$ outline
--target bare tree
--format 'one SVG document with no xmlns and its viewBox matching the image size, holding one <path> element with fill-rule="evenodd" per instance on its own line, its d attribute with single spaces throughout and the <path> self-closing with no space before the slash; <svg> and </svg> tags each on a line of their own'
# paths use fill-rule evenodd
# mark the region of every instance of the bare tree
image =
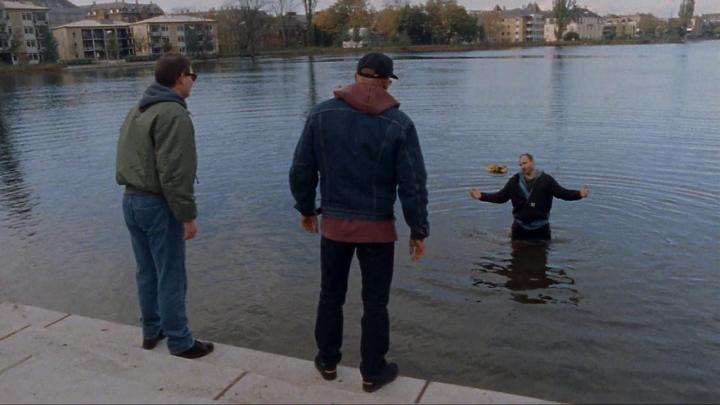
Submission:
<svg viewBox="0 0 720 405">
<path fill-rule="evenodd" d="M 307 34 L 306 41 L 306 46 L 310 46 L 314 44 L 314 36 L 313 17 L 315 10 L 317 6 L 317 0 L 302 0 L 306 15 Z"/>
<path fill-rule="evenodd" d="M 264 10 L 268 5 L 267 0 L 238 0 L 239 6 L 240 16 L 242 20 L 241 24 L 244 26 L 245 36 L 246 41 L 245 46 L 251 57 L 255 57 L 258 44 L 262 38 L 265 29 L 264 24 L 267 16 Z"/>
<path fill-rule="evenodd" d="M 566 29 L 574 17 L 575 9 L 577 4 L 577 0 L 553 0 L 553 16 L 556 22 L 556 37 L 558 41 L 562 40 L 563 35 Z"/>
<path fill-rule="evenodd" d="M 296 0 L 273 0 L 271 7 L 273 12 L 278 19 L 280 23 L 280 30 L 282 42 L 284 47 L 287 48 L 289 45 L 288 32 L 289 28 L 288 13 L 294 12 L 297 6 Z"/>
</svg>

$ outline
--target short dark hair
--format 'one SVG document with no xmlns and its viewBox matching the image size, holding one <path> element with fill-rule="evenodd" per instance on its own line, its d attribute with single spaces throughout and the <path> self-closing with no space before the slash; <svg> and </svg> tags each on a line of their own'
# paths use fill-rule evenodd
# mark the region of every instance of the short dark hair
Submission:
<svg viewBox="0 0 720 405">
<path fill-rule="evenodd" d="M 520 155 L 518 159 L 522 159 L 523 157 L 527 157 L 529 160 L 534 162 L 534 158 L 532 154 L 528 153 L 524 153 Z"/>
<path fill-rule="evenodd" d="M 155 72 L 155 79 L 157 83 L 167 87 L 174 87 L 177 81 L 180 76 L 191 71 L 191 61 L 183 55 L 175 52 L 165 53 L 156 63 Z"/>
</svg>

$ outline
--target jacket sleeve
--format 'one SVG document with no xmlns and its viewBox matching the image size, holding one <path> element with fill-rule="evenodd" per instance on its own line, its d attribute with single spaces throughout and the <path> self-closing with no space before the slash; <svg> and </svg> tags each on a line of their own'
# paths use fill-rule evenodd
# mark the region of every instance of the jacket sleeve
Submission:
<svg viewBox="0 0 720 405">
<path fill-rule="evenodd" d="M 497 192 L 493 193 L 486 193 L 482 192 L 480 200 L 486 202 L 501 204 L 505 203 L 510 200 L 511 196 L 509 190 L 512 179 L 510 179 L 502 189 Z"/>
<path fill-rule="evenodd" d="M 426 185 L 427 177 L 423 156 L 415 126 L 411 123 L 405 130 L 404 142 L 400 145 L 396 162 L 396 170 L 398 186 L 398 194 L 402 207 L 405 220 L 411 231 L 411 240 L 423 240 L 429 236 L 429 228 L 427 207 L 428 201 L 428 194 Z"/>
<path fill-rule="evenodd" d="M 309 216 L 316 215 L 316 191 L 319 179 L 318 171 L 319 171 L 314 148 L 314 141 L 313 118 L 311 115 L 307 120 L 302 134 L 297 145 L 289 175 L 290 188 L 293 196 L 296 202 L 295 207 L 303 216 Z"/>
<path fill-rule="evenodd" d="M 564 188 L 552 177 L 550 177 L 552 192 L 554 197 L 557 198 L 568 201 L 574 201 L 582 199 L 580 191 L 576 190 L 569 190 Z"/>
<path fill-rule="evenodd" d="M 154 133 L 156 165 L 162 192 L 171 210 L 177 219 L 183 222 L 194 220 L 197 216 L 197 209 L 194 194 L 194 183 L 196 178 L 197 162 L 194 127 L 190 118 L 187 114 L 177 114 L 167 118 L 160 118 L 156 125 Z"/>
</svg>

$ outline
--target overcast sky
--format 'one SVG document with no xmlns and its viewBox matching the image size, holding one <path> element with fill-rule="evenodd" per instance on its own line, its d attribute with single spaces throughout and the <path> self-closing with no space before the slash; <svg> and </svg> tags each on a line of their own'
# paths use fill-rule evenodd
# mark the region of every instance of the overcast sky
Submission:
<svg viewBox="0 0 720 405">
<path fill-rule="evenodd" d="M 619 14 L 642 12 L 650 12 L 660 17 L 676 16 L 681 0 L 579 0 L 578 3 L 591 9 L 600 14 L 614 13 Z M 179 8 L 186 8 L 201 10 L 233 3 L 233 0 L 154 0 L 168 13 Z M 469 9 L 488 9 L 497 4 L 510 8 L 521 6 L 531 0 L 458 0 Z M 696 14 L 711 13 L 720 13 L 720 0 L 696 0 Z M 543 9 L 548 9 L 553 0 L 537 0 Z M 320 7 L 325 8 L 335 0 L 319 0 Z M 91 4 L 93 0 L 74 0 L 73 2 L 78 5 Z M 381 7 L 385 0 L 370 0 L 375 7 Z M 97 0 L 98 4 L 108 0 Z M 140 0 L 145 3 L 150 0 Z M 295 1 L 300 5 L 300 0 Z"/>
</svg>

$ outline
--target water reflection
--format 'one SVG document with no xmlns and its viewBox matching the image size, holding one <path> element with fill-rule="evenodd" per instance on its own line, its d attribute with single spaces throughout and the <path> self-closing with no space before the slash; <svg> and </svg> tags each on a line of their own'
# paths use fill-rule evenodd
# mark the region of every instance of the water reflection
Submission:
<svg viewBox="0 0 720 405">
<path fill-rule="evenodd" d="M 9 220 L 7 224 L 8 227 L 15 230 L 23 229 L 26 224 L 32 219 L 32 198 L 31 194 L 28 190 L 21 168 L 18 154 L 12 140 L 12 136 L 5 123 L 5 119 L 2 112 L 2 105 L 0 105 L 0 203 L 3 207 Z M 31 232 L 26 236 L 32 236 Z"/>
<path fill-rule="evenodd" d="M 517 302 L 525 304 L 541 304 L 552 303 L 577 305 L 579 301 L 578 291 L 574 288 L 575 280 L 567 274 L 565 270 L 548 266 L 548 254 L 550 250 L 550 243 L 543 241 L 513 241 L 510 260 L 499 260 L 489 257 L 485 257 L 482 262 L 476 264 L 481 275 L 474 277 L 473 285 L 477 287 L 484 287 L 493 289 L 502 288 L 510 291 L 511 299 Z M 570 297 L 566 298 L 560 297 L 570 292 Z M 559 290 L 563 290 L 562 294 Z"/>
<path fill-rule="evenodd" d="M 309 110 L 313 108 L 318 102 L 318 96 L 316 80 L 315 69 L 315 61 L 313 56 L 309 56 L 308 61 L 308 70 L 309 100 Z"/>
</svg>

